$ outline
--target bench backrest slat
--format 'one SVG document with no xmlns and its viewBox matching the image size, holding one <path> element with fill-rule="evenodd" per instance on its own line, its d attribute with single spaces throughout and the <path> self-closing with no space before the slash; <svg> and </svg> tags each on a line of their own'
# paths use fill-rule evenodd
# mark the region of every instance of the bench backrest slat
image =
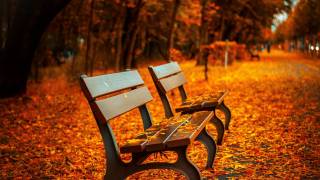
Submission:
<svg viewBox="0 0 320 180">
<path fill-rule="evenodd" d="M 83 78 L 83 80 L 90 94 L 92 99 L 108 94 L 114 92 L 137 86 L 145 84 L 144 83 L 144 82 L 141 78 L 138 72 L 139 71 L 135 70 L 131 71 L 102 75 L 93 77 L 89 77 Z"/>
<path fill-rule="evenodd" d="M 101 100 L 97 100 L 96 103 L 99 109 L 106 120 L 109 120 L 142 105 L 152 100 L 152 97 L 147 87 L 141 87 L 125 93 L 110 97 L 106 99 Z"/>
<path fill-rule="evenodd" d="M 156 87 L 162 102 L 163 106 L 165 110 L 166 117 L 168 118 L 173 116 L 173 110 L 171 106 L 168 98 L 166 94 L 170 91 L 176 88 L 180 89 L 179 90 L 179 93 L 181 97 L 182 102 L 184 102 L 187 98 L 187 96 L 183 86 L 187 82 L 185 77 L 178 63 L 176 62 L 172 62 L 158 66 L 149 66 L 148 69 L 152 77 L 154 83 Z"/>
<path fill-rule="evenodd" d="M 164 93 L 166 93 L 171 90 L 179 87 L 183 85 L 187 82 L 185 77 L 178 63 L 176 62 L 171 62 L 169 63 L 157 66 L 150 66 L 149 69 L 150 72 L 157 87 Z"/>
<path fill-rule="evenodd" d="M 152 126 L 152 120 L 149 112 L 147 108 L 146 103 L 152 100 L 152 97 L 147 87 L 143 86 L 144 82 L 141 78 L 138 72 L 135 70 L 133 71 L 129 71 L 104 75 L 100 76 L 90 77 L 83 75 L 80 76 L 80 85 L 82 90 L 88 101 L 97 123 L 102 137 L 106 153 L 107 163 L 107 167 L 111 167 L 117 164 L 124 164 L 121 160 L 119 148 L 111 125 L 110 126 L 109 120 L 117 117 L 127 112 L 136 108 L 139 108 L 141 117 L 145 128 Z M 108 96 L 103 96 L 108 94 Z M 116 92 L 118 93 L 111 93 Z"/>
<path fill-rule="evenodd" d="M 167 92 L 184 84 L 187 82 L 185 77 L 183 73 L 184 72 L 180 72 L 180 73 L 174 75 L 163 79 L 159 80 L 160 84 L 161 84 L 164 91 Z"/>
<path fill-rule="evenodd" d="M 172 62 L 170 63 L 169 63 L 162 65 L 154 67 L 153 68 L 155 75 L 156 75 L 157 79 L 161 79 L 168 76 L 181 72 L 181 69 L 177 62 Z"/>
</svg>

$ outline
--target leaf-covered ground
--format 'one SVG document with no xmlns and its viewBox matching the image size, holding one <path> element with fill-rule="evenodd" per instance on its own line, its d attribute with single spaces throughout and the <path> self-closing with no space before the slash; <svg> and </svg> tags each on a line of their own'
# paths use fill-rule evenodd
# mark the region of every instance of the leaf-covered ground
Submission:
<svg viewBox="0 0 320 180">
<path fill-rule="evenodd" d="M 297 55 L 275 52 L 270 55 L 263 56 L 262 61 L 254 61 L 236 62 L 226 70 L 222 67 L 210 67 L 209 82 L 205 82 L 201 67 L 195 67 L 193 62 L 187 62 L 181 63 L 188 80 L 186 88 L 189 96 L 202 94 L 208 92 L 229 89 L 230 93 L 226 99 L 226 104 L 230 106 L 232 113 L 231 129 L 226 133 L 223 145 L 219 147 L 213 170 L 205 170 L 206 152 L 204 146 L 196 142 L 189 150 L 189 156 L 198 166 L 203 176 L 209 179 L 217 178 L 262 179 L 320 179 L 320 61 L 303 58 Z M 0 100 L 0 150 L 1 156 L 0 167 L 1 171 L 0 179 L 13 178 L 48 178 L 77 179 L 81 178 L 99 179 L 103 177 L 106 168 L 103 144 L 96 124 L 88 105 L 77 83 L 70 83 L 63 77 L 45 79 L 41 84 L 30 83 L 28 93 L 23 97 Z M 121 144 L 142 130 L 142 122 L 138 117 L 138 111 L 134 111 L 112 122 L 118 142 Z M 155 99 L 148 106 L 156 122 L 164 116 L 160 100 L 145 67 L 139 69 Z M 171 170 L 149 170 L 132 175 L 128 179 L 184 179 L 183 175 Z M 148 160 L 174 161 L 175 155 L 168 152 L 168 160 L 164 157 L 152 157 Z M 179 103 L 178 93 L 170 94 L 174 104 Z M 215 128 L 209 125 L 209 132 L 215 135 Z M 129 160 L 131 155 L 123 155 L 123 160 Z"/>
</svg>

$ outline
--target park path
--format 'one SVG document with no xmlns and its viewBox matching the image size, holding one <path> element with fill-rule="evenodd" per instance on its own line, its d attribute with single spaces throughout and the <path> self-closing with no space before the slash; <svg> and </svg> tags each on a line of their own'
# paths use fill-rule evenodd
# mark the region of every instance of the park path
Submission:
<svg viewBox="0 0 320 180">
<path fill-rule="evenodd" d="M 217 158 L 215 175 L 219 177 L 228 177 L 237 176 L 240 178 L 266 179 L 283 178 L 289 179 L 298 178 L 320 178 L 320 148 L 319 144 L 320 140 L 320 64 L 319 60 L 307 59 L 298 54 L 291 54 L 280 51 L 276 51 L 271 54 L 262 54 L 262 61 L 246 62 L 240 63 L 230 67 L 221 79 L 221 84 L 231 91 L 226 101 L 231 107 L 233 114 L 232 129 L 227 133 L 225 144 L 221 147 Z M 210 81 L 209 86 L 219 85 L 220 84 Z"/>
<path fill-rule="evenodd" d="M 209 81 L 204 81 L 203 68 L 194 66 L 194 62 L 182 62 L 182 67 L 188 80 L 187 91 L 190 96 L 225 89 L 231 90 L 225 102 L 230 106 L 232 113 L 231 129 L 226 133 L 223 145 L 219 147 L 217 156 L 214 166 L 214 171 L 205 169 L 206 150 L 201 144 L 195 143 L 189 150 L 190 157 L 200 168 L 201 174 L 211 180 L 214 176 L 219 178 L 260 179 L 320 179 L 320 171 L 320 60 L 309 59 L 297 54 L 285 53 L 281 51 L 274 51 L 270 54 L 262 54 L 262 61 L 248 61 L 236 62 L 226 69 L 221 66 L 210 66 Z M 30 83 L 27 95 L 14 99 L 0 100 L 0 146 L 1 156 L 0 169 L 2 169 L 0 179 L 11 177 L 54 178 L 80 178 L 101 179 L 105 170 L 105 160 L 103 146 L 99 132 L 86 101 L 83 96 L 77 83 L 69 83 L 64 77 L 48 78 L 40 84 Z M 122 143 L 143 129 L 140 118 L 131 118 L 137 115 L 138 111 L 134 111 L 112 122 L 118 142 Z M 148 106 L 156 122 L 164 116 L 159 97 L 145 67 L 138 68 L 152 93 L 155 100 Z M 183 176 L 170 170 L 150 170 L 132 175 L 129 179 L 183 179 Z M 173 104 L 179 103 L 177 93 L 169 95 L 173 100 Z M 169 161 L 174 161 L 174 154 L 168 153 Z M 215 128 L 209 125 L 209 132 L 215 134 Z M 129 155 L 123 155 L 123 159 L 129 159 Z M 165 160 L 165 157 L 156 157 Z"/>
</svg>

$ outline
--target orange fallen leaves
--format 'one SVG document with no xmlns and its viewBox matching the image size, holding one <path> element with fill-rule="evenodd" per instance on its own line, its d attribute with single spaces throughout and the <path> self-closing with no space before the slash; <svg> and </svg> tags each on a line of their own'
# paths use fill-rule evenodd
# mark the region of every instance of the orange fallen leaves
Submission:
<svg viewBox="0 0 320 180">
<path fill-rule="evenodd" d="M 203 81 L 202 67 L 194 67 L 194 63 L 186 62 L 181 64 L 189 82 L 186 88 L 189 96 L 202 94 L 208 91 L 218 91 L 227 88 L 231 91 L 226 100 L 232 111 L 232 118 L 230 131 L 226 132 L 223 145 L 219 147 L 214 170 L 206 170 L 205 166 L 207 153 L 205 147 L 198 142 L 189 148 L 189 158 L 198 165 L 203 176 L 209 179 L 217 178 L 267 179 L 320 178 L 320 132 L 320 65 L 319 61 L 299 60 L 288 61 L 275 59 L 271 61 L 234 63 L 226 72 L 223 67 L 210 67 L 209 76 L 209 82 Z M 0 167 L 1 171 L 0 178 L 57 178 L 80 179 L 84 178 L 101 179 L 106 169 L 105 164 L 104 149 L 100 135 L 89 107 L 80 90 L 77 83 L 69 83 L 64 78 L 47 80 L 40 84 L 30 83 L 28 92 L 26 96 L 8 99 L 0 101 L 0 144 L 1 158 Z M 137 110 L 111 122 L 116 131 L 116 139 L 122 146 L 126 141 L 143 132 L 142 122 L 138 117 Z M 160 100 L 146 68 L 141 68 L 140 71 L 154 98 L 148 106 L 154 118 L 154 122 L 160 122 L 164 115 Z M 181 174 L 170 170 L 148 170 L 133 175 L 128 179 L 185 179 Z M 174 162 L 176 155 L 170 152 L 165 155 L 150 157 L 148 161 L 158 160 Z M 178 105 L 180 102 L 177 93 L 168 95 L 173 100 L 172 105 Z M 215 128 L 210 124 L 208 128 L 210 133 L 216 134 Z M 122 158 L 126 161 L 130 160 L 130 154 L 123 154 Z M 223 117 L 220 111 L 218 117 Z"/>
</svg>

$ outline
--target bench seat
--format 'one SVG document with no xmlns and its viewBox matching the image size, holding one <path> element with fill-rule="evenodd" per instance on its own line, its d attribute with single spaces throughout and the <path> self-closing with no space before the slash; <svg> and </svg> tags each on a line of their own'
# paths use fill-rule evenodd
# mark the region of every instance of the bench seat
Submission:
<svg viewBox="0 0 320 180">
<path fill-rule="evenodd" d="M 221 146 L 225 130 L 228 130 L 231 118 L 231 112 L 229 108 L 225 105 L 224 100 L 225 97 L 228 93 L 228 91 L 212 93 L 204 93 L 209 95 L 203 95 L 195 97 L 188 97 L 183 85 L 187 83 L 186 78 L 179 65 L 177 62 L 172 62 L 157 66 L 149 66 L 148 68 L 161 100 L 164 108 L 166 117 L 170 117 L 174 116 L 174 111 L 183 114 L 189 114 L 200 111 L 211 111 L 215 112 L 217 109 L 223 112 L 225 117 L 225 124 L 214 113 L 214 116 L 210 122 L 215 126 L 218 132 L 217 137 L 217 144 Z M 180 106 L 173 107 L 169 100 L 168 93 L 173 91 L 173 90 L 178 88 L 182 103 Z"/>
<path fill-rule="evenodd" d="M 162 102 L 165 112 L 166 117 L 172 117 L 174 114 L 174 110 L 183 114 L 191 113 L 199 111 L 214 111 L 217 109 L 221 110 L 224 114 L 225 118 L 225 124 L 215 115 L 211 122 L 215 125 L 218 131 L 218 145 L 221 145 L 224 133 L 224 130 L 228 130 L 231 118 L 231 112 L 228 106 L 225 105 L 224 100 L 225 97 L 228 93 L 228 91 L 213 93 L 204 93 L 209 95 L 203 95 L 195 97 L 188 97 L 183 85 L 187 83 L 186 78 L 179 65 L 177 62 L 171 62 L 169 63 L 157 66 L 149 66 L 148 69 L 151 75 L 156 88 Z M 179 106 L 174 108 L 169 101 L 167 93 L 178 88 L 181 99 L 183 103 Z"/>
<path fill-rule="evenodd" d="M 151 127 L 147 129 L 144 133 L 140 134 L 133 139 L 127 141 L 124 146 L 120 147 L 120 153 L 126 153 L 149 152 L 153 152 L 166 150 L 171 148 L 189 145 L 196 139 L 200 132 L 204 129 L 206 124 L 213 116 L 213 112 L 205 111 L 201 111 L 193 114 L 187 114 L 166 119 L 157 124 L 152 125 Z"/>
<path fill-rule="evenodd" d="M 196 96 L 189 98 L 180 105 L 179 107 L 175 108 L 175 111 L 178 112 L 187 113 L 191 113 L 203 110 L 212 110 L 216 108 L 217 106 L 223 102 L 224 98 L 228 93 L 228 91 L 223 91 L 225 92 L 218 92 L 214 94 L 211 93 L 209 94 L 198 96 Z"/>
</svg>

